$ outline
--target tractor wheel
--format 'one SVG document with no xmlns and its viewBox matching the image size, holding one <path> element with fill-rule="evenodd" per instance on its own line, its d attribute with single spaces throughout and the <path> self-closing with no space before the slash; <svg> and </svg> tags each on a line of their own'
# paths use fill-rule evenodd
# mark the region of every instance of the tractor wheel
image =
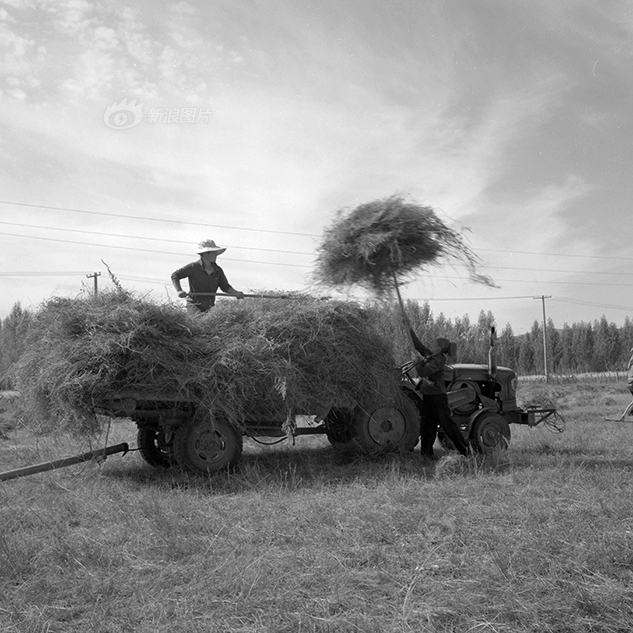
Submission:
<svg viewBox="0 0 633 633">
<path fill-rule="evenodd" d="M 368 407 L 359 407 L 356 412 L 352 421 L 353 427 L 353 442 L 363 452 L 372 454 L 387 451 L 392 452 L 399 451 L 403 452 L 413 450 L 419 441 L 420 427 L 420 415 L 416 405 L 409 397 L 403 396 L 396 399 L 373 404 Z"/>
<path fill-rule="evenodd" d="M 137 442 L 140 454 L 147 464 L 153 467 L 162 468 L 169 468 L 174 464 L 173 443 L 173 433 L 167 433 L 161 429 L 144 426 L 138 428 L 137 435 Z"/>
<path fill-rule="evenodd" d="M 174 453 L 176 461 L 181 467 L 200 475 L 208 475 L 234 466 L 239 460 L 241 456 L 243 445 L 242 435 L 228 422 L 220 419 L 213 421 L 206 419 L 199 419 L 193 418 L 176 429 L 174 440 Z"/>
<path fill-rule="evenodd" d="M 508 446 L 510 441 L 511 435 L 510 427 L 503 416 L 494 412 L 485 412 L 478 416 L 474 422 L 471 434 L 471 443 L 476 451 L 482 453 L 490 453 L 500 449 L 505 450 Z"/>
</svg>

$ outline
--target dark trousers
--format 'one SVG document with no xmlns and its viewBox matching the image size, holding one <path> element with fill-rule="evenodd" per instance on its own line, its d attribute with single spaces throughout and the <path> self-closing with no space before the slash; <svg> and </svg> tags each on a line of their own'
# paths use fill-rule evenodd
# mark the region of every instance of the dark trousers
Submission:
<svg viewBox="0 0 633 633">
<path fill-rule="evenodd" d="M 424 394 L 422 403 L 421 440 L 421 452 L 423 456 L 433 457 L 433 448 L 437 435 L 438 424 L 439 425 L 458 451 L 463 455 L 467 456 L 470 452 L 468 443 L 464 438 L 459 428 L 450 415 L 450 411 L 446 394 L 438 394 L 428 395 Z"/>
</svg>

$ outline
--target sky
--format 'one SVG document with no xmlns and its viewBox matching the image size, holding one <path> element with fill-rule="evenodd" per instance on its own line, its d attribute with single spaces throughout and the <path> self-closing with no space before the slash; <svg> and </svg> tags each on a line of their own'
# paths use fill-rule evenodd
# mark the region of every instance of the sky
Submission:
<svg viewBox="0 0 633 633">
<path fill-rule="evenodd" d="M 557 326 L 602 318 L 619 325 L 633 315 L 633 224 L 629 207 L 633 194 L 633 6 L 629 0 L 336 0 L 227 0 L 175 2 L 164 0 L 0 0 L 0 318 L 6 317 L 16 303 L 33 310 L 53 296 L 76 297 L 118 285 L 156 301 L 179 301 L 169 279 L 172 271 L 196 259 L 196 244 L 207 237 L 228 248 L 218 259 L 234 288 L 253 293 L 265 290 L 298 291 L 357 299 L 366 296 L 355 288 L 341 294 L 314 286 L 312 275 L 320 241 L 340 210 L 397 194 L 433 208 L 445 222 L 461 232 L 498 288 L 472 283 L 465 269 L 447 264 L 427 268 L 402 288 L 403 298 L 429 302 L 433 314 L 452 319 L 491 311 L 500 329 L 509 324 L 518 335 L 546 316 Z"/>
</svg>

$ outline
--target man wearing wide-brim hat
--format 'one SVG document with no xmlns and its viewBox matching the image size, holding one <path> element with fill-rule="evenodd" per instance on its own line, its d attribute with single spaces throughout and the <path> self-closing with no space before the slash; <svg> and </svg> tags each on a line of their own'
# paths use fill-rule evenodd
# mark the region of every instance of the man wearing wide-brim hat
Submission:
<svg viewBox="0 0 633 633">
<path fill-rule="evenodd" d="M 234 296 L 240 299 L 244 297 L 244 293 L 233 288 L 230 284 L 223 270 L 216 262 L 217 256 L 225 252 L 227 247 L 216 246 L 215 241 L 208 239 L 199 243 L 196 251 L 200 257 L 197 261 L 188 264 L 172 273 L 171 279 L 179 297 L 187 299 L 187 309 L 193 314 L 201 314 L 213 307 L 215 303 L 215 294 L 220 289 L 223 293 Z M 181 279 L 188 279 L 189 292 L 182 290 Z"/>
</svg>

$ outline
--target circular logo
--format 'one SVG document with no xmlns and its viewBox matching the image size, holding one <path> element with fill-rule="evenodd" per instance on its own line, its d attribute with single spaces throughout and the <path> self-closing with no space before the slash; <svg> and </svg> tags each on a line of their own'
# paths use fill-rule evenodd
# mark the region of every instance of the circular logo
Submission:
<svg viewBox="0 0 633 633">
<path fill-rule="evenodd" d="M 144 103 L 138 103 L 136 99 L 128 102 L 125 97 L 120 103 L 115 102 L 107 107 L 104 113 L 104 121 L 105 125 L 113 129 L 128 129 L 139 125 L 143 119 L 143 109 Z"/>
</svg>

